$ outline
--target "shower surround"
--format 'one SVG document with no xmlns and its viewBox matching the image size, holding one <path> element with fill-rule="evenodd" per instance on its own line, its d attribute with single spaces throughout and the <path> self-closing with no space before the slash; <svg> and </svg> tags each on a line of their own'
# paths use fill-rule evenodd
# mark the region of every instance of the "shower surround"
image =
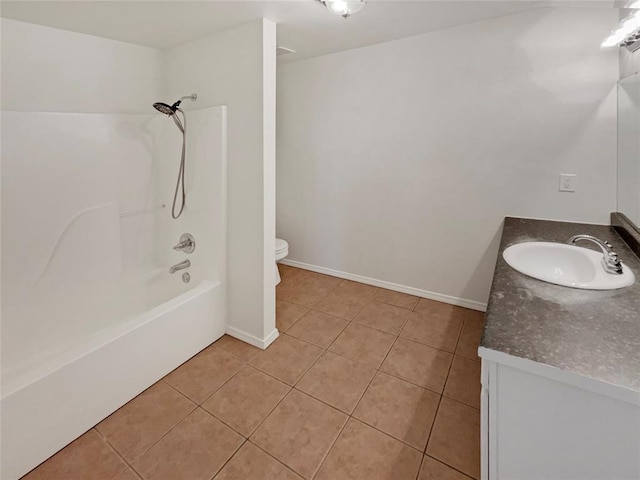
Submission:
<svg viewBox="0 0 640 480">
<path fill-rule="evenodd" d="M 226 106 L 188 111 L 188 159 L 185 174 L 187 205 L 180 219 L 172 220 L 170 209 L 182 142 L 173 122 L 158 114 L 140 115 L 20 112 L 2 111 L 2 419 L 2 479 L 18 478 L 226 332 Z M 194 236 L 198 246 L 191 255 L 171 249 L 186 231 Z M 169 275 L 169 266 L 189 258 L 191 282 L 183 283 L 181 272 Z"/>
</svg>

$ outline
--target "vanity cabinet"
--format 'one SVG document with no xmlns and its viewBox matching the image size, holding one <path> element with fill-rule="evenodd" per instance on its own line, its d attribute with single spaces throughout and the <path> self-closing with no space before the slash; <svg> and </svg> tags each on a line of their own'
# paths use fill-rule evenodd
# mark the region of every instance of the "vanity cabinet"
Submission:
<svg viewBox="0 0 640 480">
<path fill-rule="evenodd" d="M 536 362 L 481 347 L 478 352 L 482 360 L 481 427 L 481 479 L 486 480 L 558 480 L 562 479 L 583 480 L 603 480 L 640 479 L 640 393 Z"/>
</svg>

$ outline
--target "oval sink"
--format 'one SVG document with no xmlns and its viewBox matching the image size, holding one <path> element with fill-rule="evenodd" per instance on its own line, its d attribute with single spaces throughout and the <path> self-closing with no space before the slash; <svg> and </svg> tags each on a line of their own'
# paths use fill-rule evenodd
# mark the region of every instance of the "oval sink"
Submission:
<svg viewBox="0 0 640 480">
<path fill-rule="evenodd" d="M 606 272 L 601 263 L 603 257 L 602 253 L 576 246 L 549 242 L 526 242 L 509 246 L 503 253 L 503 258 L 514 269 L 524 274 L 540 280 L 558 285 L 582 289 L 605 290 L 622 288 L 633 284 L 635 280 L 633 272 L 623 263 L 623 274 L 611 274 Z"/>
</svg>

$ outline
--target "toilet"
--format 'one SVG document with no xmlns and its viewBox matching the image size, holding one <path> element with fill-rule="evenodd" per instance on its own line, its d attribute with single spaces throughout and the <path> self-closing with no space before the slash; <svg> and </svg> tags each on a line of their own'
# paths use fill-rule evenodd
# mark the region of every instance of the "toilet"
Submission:
<svg viewBox="0 0 640 480">
<path fill-rule="evenodd" d="M 278 285 L 280 283 L 281 279 L 278 268 L 277 262 L 278 262 L 288 256 L 288 243 L 282 239 L 276 238 L 275 245 L 275 258 L 276 262 L 275 275 L 275 285 Z"/>
</svg>

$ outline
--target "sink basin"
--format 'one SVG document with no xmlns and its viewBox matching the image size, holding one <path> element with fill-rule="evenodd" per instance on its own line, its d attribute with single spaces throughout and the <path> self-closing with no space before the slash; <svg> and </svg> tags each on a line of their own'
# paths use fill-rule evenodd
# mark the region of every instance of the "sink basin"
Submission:
<svg viewBox="0 0 640 480">
<path fill-rule="evenodd" d="M 565 244 L 546 242 L 525 242 L 509 246 L 503 253 L 504 260 L 514 269 L 526 275 L 540 280 L 558 285 L 582 289 L 601 290 L 606 290 L 622 288 L 633 284 L 635 280 L 633 272 L 623 263 L 623 274 L 611 274 L 606 272 L 601 263 L 604 254 L 589 249 Z"/>
</svg>

